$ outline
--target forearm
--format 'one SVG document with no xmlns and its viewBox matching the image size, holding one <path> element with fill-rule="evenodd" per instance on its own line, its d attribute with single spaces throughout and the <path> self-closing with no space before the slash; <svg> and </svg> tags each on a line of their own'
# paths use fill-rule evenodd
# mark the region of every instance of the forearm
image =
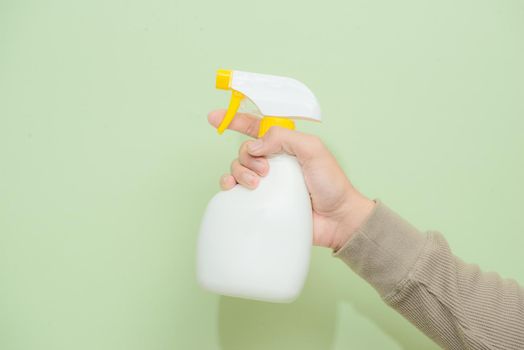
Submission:
<svg viewBox="0 0 524 350">
<path fill-rule="evenodd" d="M 444 348 L 453 349 L 494 349 L 498 348 L 515 349 L 524 347 L 524 290 L 514 280 L 504 280 L 494 273 L 482 273 L 476 265 L 466 264 L 452 254 L 444 238 L 437 232 L 421 233 L 379 201 L 370 216 L 335 255 L 340 258 L 377 290 L 386 303 L 401 313 L 411 322 Z"/>
</svg>

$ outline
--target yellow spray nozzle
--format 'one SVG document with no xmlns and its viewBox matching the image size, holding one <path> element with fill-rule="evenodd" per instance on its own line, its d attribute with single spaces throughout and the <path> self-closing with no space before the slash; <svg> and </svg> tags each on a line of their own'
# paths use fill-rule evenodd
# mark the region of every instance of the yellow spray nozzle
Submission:
<svg viewBox="0 0 524 350">
<path fill-rule="evenodd" d="M 230 90 L 232 93 L 228 108 L 223 119 L 217 129 L 218 134 L 222 134 L 232 122 L 240 106 L 241 101 L 245 97 L 254 103 L 261 115 L 258 137 L 262 137 L 273 126 L 290 129 L 294 129 L 294 118 L 316 121 L 321 121 L 321 114 L 320 107 L 316 98 L 309 88 L 299 81 L 291 78 L 233 70 L 218 69 L 216 73 L 216 89 Z"/>
<path fill-rule="evenodd" d="M 232 72 L 231 70 L 219 69 L 216 74 L 216 88 L 219 89 L 226 90 L 230 89 L 230 85 L 232 76 Z"/>
<path fill-rule="evenodd" d="M 226 130 L 233 119 L 240 105 L 240 103 L 244 96 L 241 92 L 231 89 L 231 84 L 232 76 L 233 72 L 231 70 L 219 69 L 216 74 L 216 88 L 226 90 L 232 90 L 232 94 L 230 102 L 224 118 L 220 124 L 217 129 L 218 134 L 222 134 Z"/>
</svg>

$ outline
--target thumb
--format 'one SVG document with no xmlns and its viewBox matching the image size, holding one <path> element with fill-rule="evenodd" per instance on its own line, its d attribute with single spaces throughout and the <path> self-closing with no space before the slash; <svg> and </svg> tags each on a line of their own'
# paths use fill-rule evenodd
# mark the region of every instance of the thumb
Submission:
<svg viewBox="0 0 524 350">
<path fill-rule="evenodd" d="M 269 156 L 269 155 L 283 152 L 297 157 L 300 163 L 304 163 L 319 153 L 323 148 L 322 142 L 317 137 L 288 129 L 274 126 L 270 128 L 263 138 L 248 143 L 247 148 L 248 153 L 253 156 Z"/>
</svg>

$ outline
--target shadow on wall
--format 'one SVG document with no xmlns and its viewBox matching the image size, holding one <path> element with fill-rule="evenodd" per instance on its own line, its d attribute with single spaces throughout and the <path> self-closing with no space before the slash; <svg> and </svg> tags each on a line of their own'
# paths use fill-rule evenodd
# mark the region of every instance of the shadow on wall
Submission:
<svg viewBox="0 0 524 350">
<path fill-rule="evenodd" d="M 312 295 L 305 295 L 293 303 L 287 304 L 276 304 L 225 297 L 220 297 L 219 314 L 219 332 L 221 349 L 225 350 L 242 349 L 272 349 L 276 350 L 283 349 L 332 349 L 336 324 L 336 308 L 335 301 L 321 303 L 319 300 L 312 300 Z"/>
<path fill-rule="evenodd" d="M 320 265 L 343 264 L 337 261 L 327 261 L 322 264 L 313 264 L 306 285 L 301 296 L 292 304 L 275 304 L 220 296 L 219 309 L 219 339 L 222 350 L 291 349 L 311 350 L 328 349 L 371 349 L 375 348 L 392 349 L 419 349 L 438 348 L 393 311 L 384 306 L 377 295 L 373 299 L 369 293 L 376 293 L 355 275 L 353 279 L 356 283 L 349 284 L 339 277 L 327 276 L 323 273 Z M 344 267 L 341 271 L 346 272 L 350 280 L 351 271 Z M 313 258 L 317 263 L 323 257 Z"/>
<path fill-rule="evenodd" d="M 221 349 L 225 350 L 242 349 L 293 349 L 297 348 L 304 349 L 332 349 L 335 329 L 336 315 L 335 303 L 326 303 L 322 305 L 318 303 L 308 303 L 306 297 L 292 304 L 272 304 L 225 297 L 221 297 L 219 309 L 219 329 Z"/>
</svg>

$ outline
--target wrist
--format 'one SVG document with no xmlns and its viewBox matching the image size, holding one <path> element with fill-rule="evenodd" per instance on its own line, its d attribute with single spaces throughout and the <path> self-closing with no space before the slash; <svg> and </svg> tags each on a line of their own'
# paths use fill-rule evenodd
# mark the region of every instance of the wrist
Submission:
<svg viewBox="0 0 524 350">
<path fill-rule="evenodd" d="M 345 245 L 356 231 L 363 225 L 373 210 L 376 204 L 374 201 L 364 196 L 355 189 L 354 192 L 348 195 L 345 208 L 344 213 L 337 231 L 337 239 L 332 249 L 336 252 Z"/>
</svg>

